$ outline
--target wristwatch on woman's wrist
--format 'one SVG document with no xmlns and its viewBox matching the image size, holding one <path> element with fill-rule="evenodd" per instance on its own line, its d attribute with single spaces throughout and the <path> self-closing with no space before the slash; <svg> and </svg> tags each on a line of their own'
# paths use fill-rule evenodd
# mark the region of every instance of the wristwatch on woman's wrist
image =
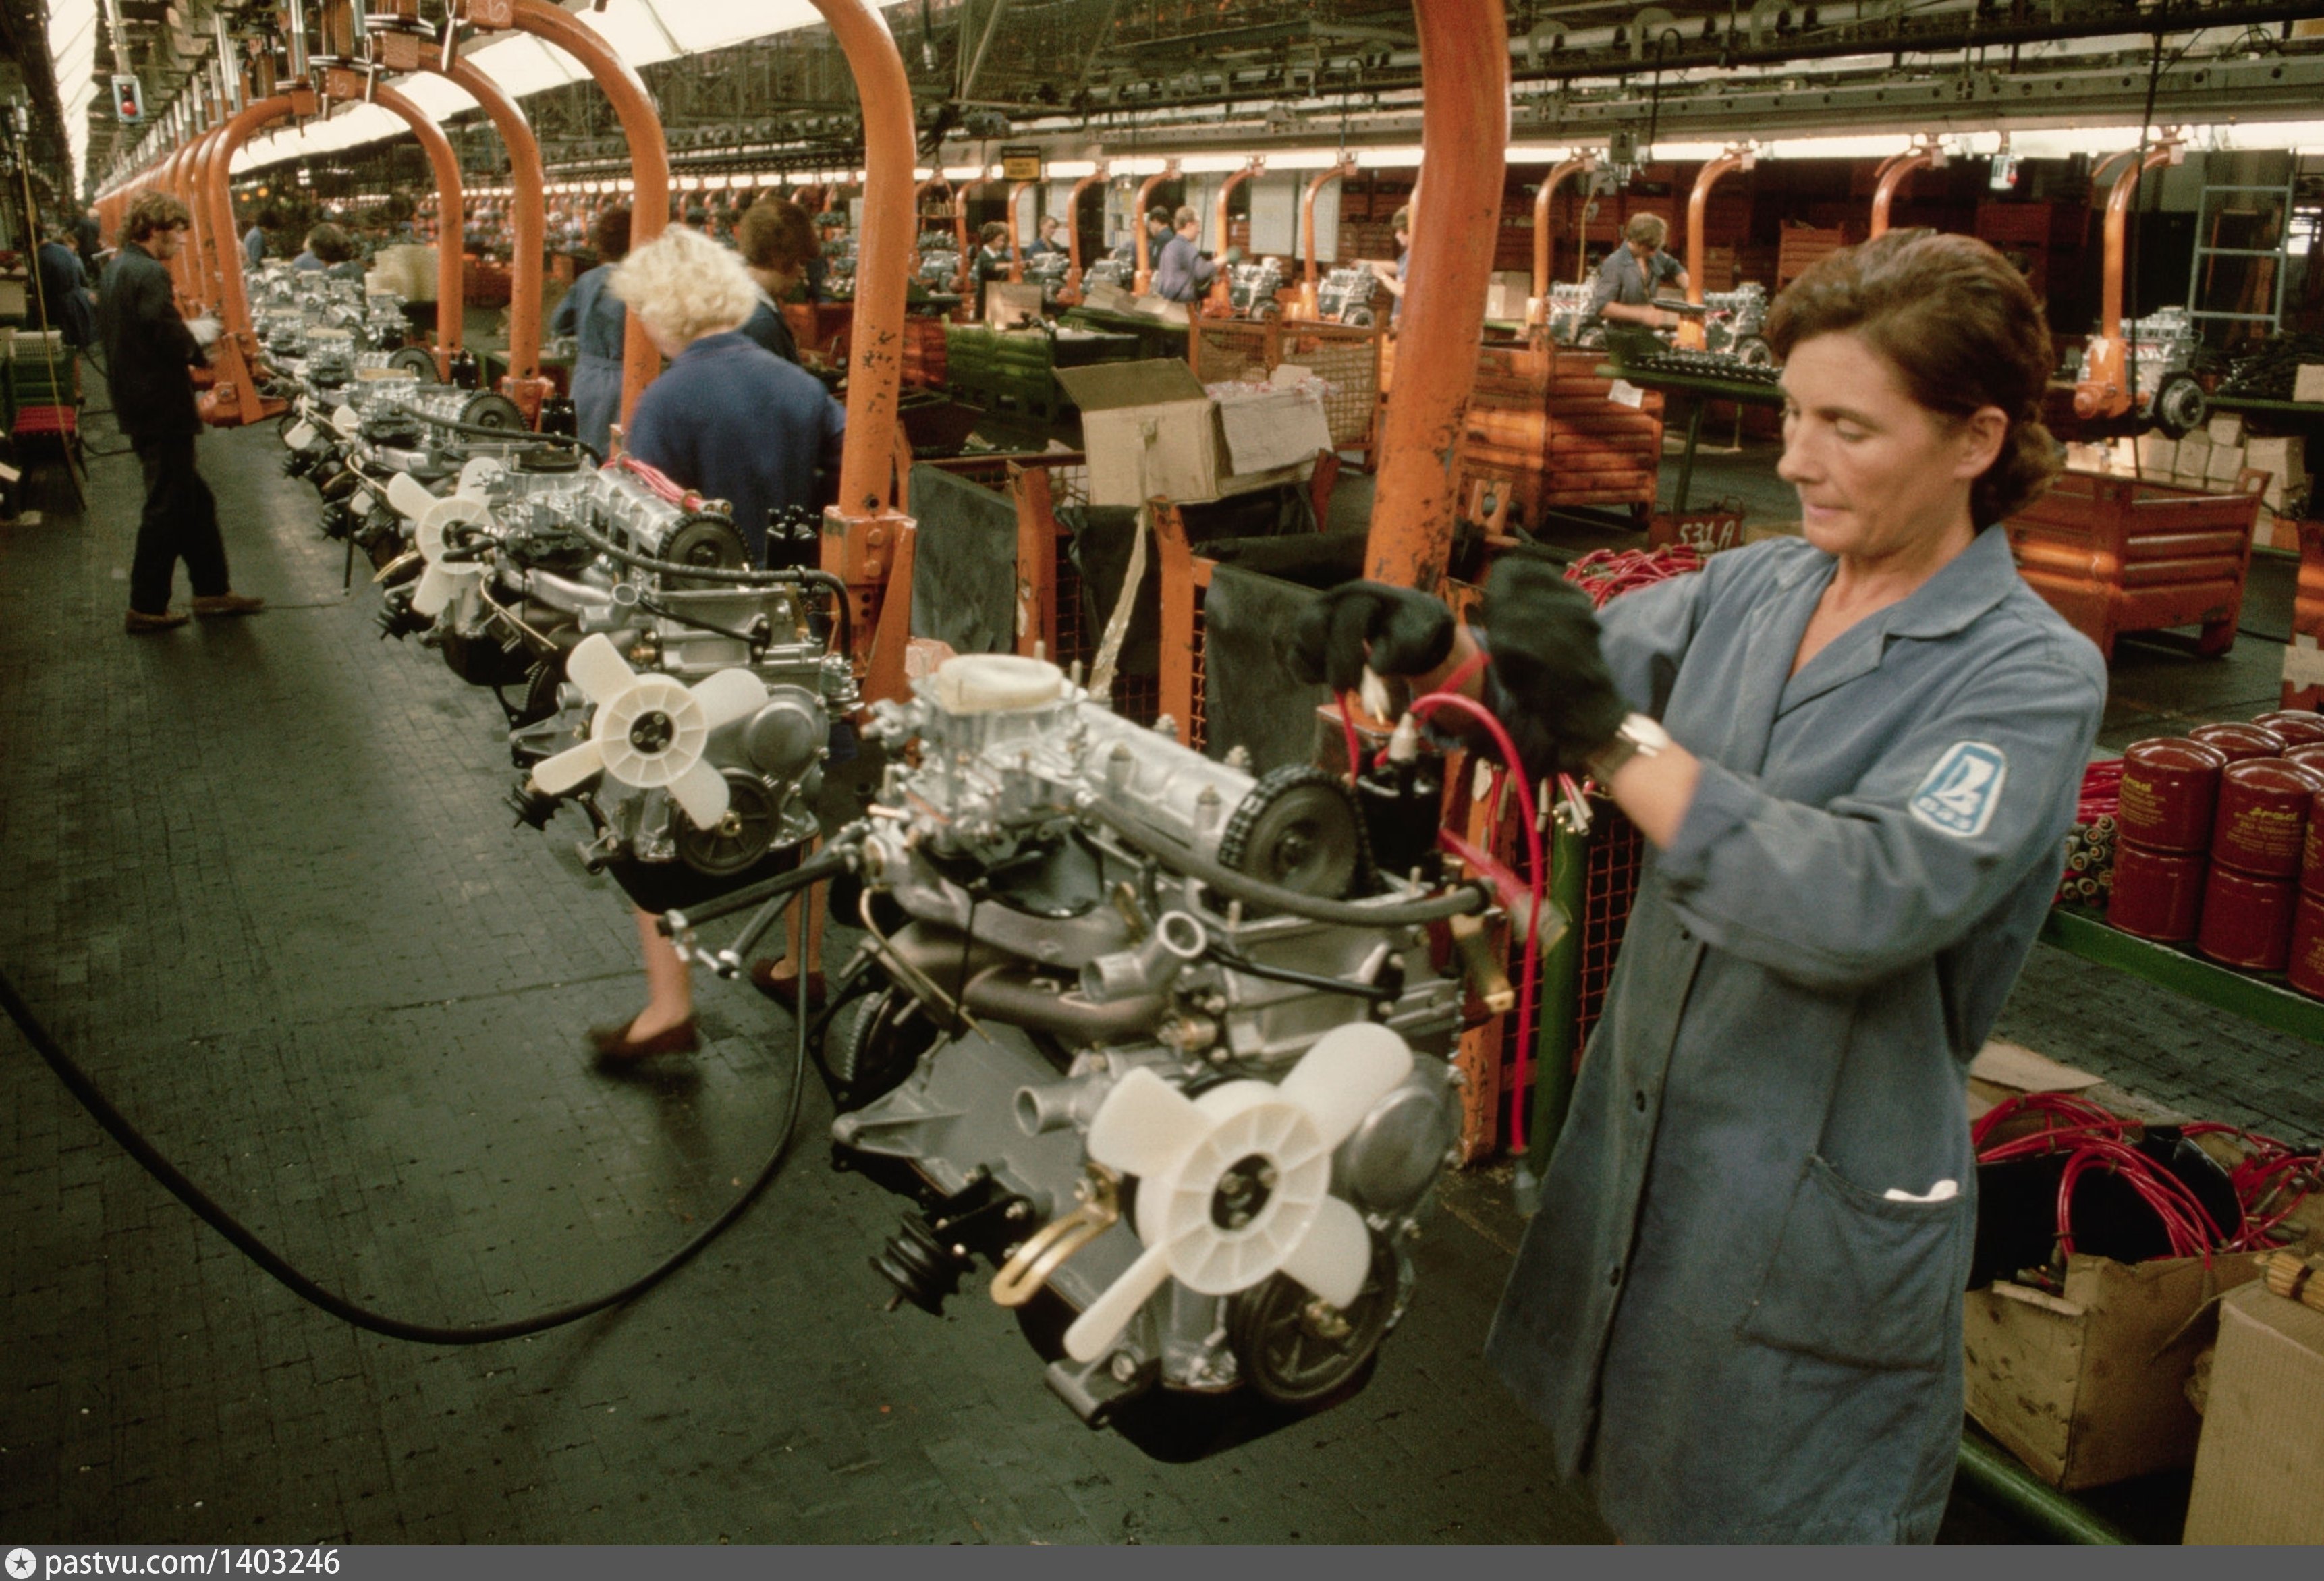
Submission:
<svg viewBox="0 0 2324 1581">
<path fill-rule="evenodd" d="M 1588 757 L 1584 765 L 1591 778 L 1601 787 L 1609 787 L 1617 772 L 1633 757 L 1653 757 L 1673 744 L 1673 739 L 1655 718 L 1635 710 L 1625 717 L 1613 740 Z"/>
</svg>

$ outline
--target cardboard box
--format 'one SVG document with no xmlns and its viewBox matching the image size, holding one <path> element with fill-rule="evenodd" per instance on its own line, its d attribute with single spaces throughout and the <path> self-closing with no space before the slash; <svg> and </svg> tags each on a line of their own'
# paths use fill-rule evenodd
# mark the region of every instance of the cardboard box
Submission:
<svg viewBox="0 0 2324 1581">
<path fill-rule="evenodd" d="M 2184 1536 L 2187 1543 L 2324 1544 L 2324 1314 L 2252 1283 L 2232 1292 L 2221 1304 L 2218 1336 Z"/>
<path fill-rule="evenodd" d="M 2218 413 L 2210 417 L 2207 425 L 2207 431 L 2215 445 L 2239 446 L 2244 442 L 2244 418 L 2238 413 Z"/>
<path fill-rule="evenodd" d="M 1964 1336 L 1968 1413 L 2045 1482 L 2066 1490 L 2097 1486 L 2194 1462 L 2200 1424 L 2184 1388 L 2216 1321 L 2205 1308 L 2216 1294 L 2257 1277 L 2257 1264 L 2250 1258 L 2165 1259 L 2133 1265 L 2078 1253 L 2070 1260 L 2062 1296 L 2001 1281 L 1965 1299 Z"/>
<path fill-rule="evenodd" d="M 1084 300 L 1086 305 L 1093 309 L 1125 315 L 1131 312 L 1137 299 L 1129 291 L 1118 286 L 1101 282 L 1087 283 L 1084 289 Z"/>
<path fill-rule="evenodd" d="M 2172 475 L 2177 466 L 2178 442 L 2157 430 L 2139 436 L 2135 441 L 2139 471 L 2144 476 L 2167 477 Z"/>
<path fill-rule="evenodd" d="M 1203 502 L 1312 476 L 1314 453 L 1331 447 L 1319 401 L 1309 392 L 1266 392 L 1225 417 L 1189 366 L 1175 358 L 1057 369 L 1056 379 L 1082 411 L 1092 504 L 1137 506 L 1156 496 L 1186 504 Z M 1300 460 L 1246 473 L 1237 472 L 1231 457 L 1280 454 L 1296 441 L 1307 443 Z"/>
<path fill-rule="evenodd" d="M 1521 321 L 1525 319 L 1531 295 L 1532 281 L 1529 273 L 1519 272 L 1496 272 L 1489 286 L 1484 318 L 1489 320 Z"/>
<path fill-rule="evenodd" d="M 2244 451 L 2242 446 L 2222 446 L 2215 440 L 2209 453 L 2204 476 L 2214 488 L 2232 488 L 2244 467 Z"/>
<path fill-rule="evenodd" d="M 1043 287 L 1038 282 L 987 282 L 984 287 L 983 316 L 987 324 L 997 329 L 1006 329 L 1038 321 L 1042 318 L 1044 307 Z"/>
<path fill-rule="evenodd" d="M 2296 370 L 2292 398 L 2295 402 L 2324 403 L 2324 364 L 2299 365 Z"/>
<path fill-rule="evenodd" d="M 2282 512 L 2295 507 L 2306 493 L 2307 476 L 2304 465 L 2304 441 L 2299 437 L 2252 439 L 2246 443 L 2245 466 L 2267 474 L 2269 479 L 2263 492 L 2264 503 L 2270 511 Z"/>
<path fill-rule="evenodd" d="M 1150 318 L 1163 322 L 1184 326 L 1191 325 L 1189 305 L 1156 295 L 1149 294 L 1133 298 L 1129 310 L 1138 316 Z"/>
</svg>

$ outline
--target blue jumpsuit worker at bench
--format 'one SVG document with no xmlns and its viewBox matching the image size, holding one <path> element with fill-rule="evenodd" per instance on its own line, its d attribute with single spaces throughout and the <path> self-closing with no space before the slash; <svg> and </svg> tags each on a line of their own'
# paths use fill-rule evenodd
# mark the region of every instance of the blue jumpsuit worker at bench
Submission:
<svg viewBox="0 0 2324 1581">
<path fill-rule="evenodd" d="M 836 473 L 845 413 L 814 376 L 747 339 L 739 330 L 758 305 L 759 292 L 739 255 L 693 230 L 674 227 L 630 255 L 611 277 L 610 290 L 628 306 L 670 365 L 638 399 L 628 430 L 628 454 L 686 488 L 728 502 L 754 565 L 764 560 L 770 511 L 815 507 L 824 497 L 818 470 Z M 630 1022 L 591 1029 L 588 1043 L 601 1057 L 619 1060 L 692 1050 L 699 1045 L 688 968 L 656 927 L 654 914 L 641 904 L 635 913 L 647 971 L 649 1003 Z M 779 994 L 771 959 L 752 965 L 753 980 L 766 992 Z"/>
<path fill-rule="evenodd" d="M 575 337 L 576 351 L 570 383 L 577 437 L 602 453 L 608 448 L 611 426 L 620 413 L 626 317 L 622 303 L 605 290 L 613 270 L 630 250 L 631 210 L 619 205 L 601 212 L 591 226 L 591 240 L 601 263 L 582 274 L 558 304 L 549 326 L 551 336 Z"/>
<path fill-rule="evenodd" d="M 1307 613 L 1286 657 L 1310 677 L 1352 684 L 1364 666 L 1435 685 L 1481 647 L 1491 662 L 1471 685 L 1509 726 L 1533 772 L 1591 772 L 1652 845 L 1612 984 L 1489 1342 L 1489 1358 L 1554 1438 L 1557 1475 L 1588 1483 L 1612 1529 L 1630 1541 L 1931 1541 L 1946 1504 L 1962 1422 L 1961 1305 L 1975 1225 L 1964 1075 L 2020 971 L 2053 892 L 2107 680 L 2098 653 L 2019 579 L 2000 521 L 2043 489 L 2056 465 L 2037 414 L 2051 365 L 2051 338 L 2022 276 L 1977 239 L 1893 231 L 1813 266 L 1775 302 L 1767 332 L 1785 367 L 1784 477 L 1799 490 L 1804 533 L 1714 556 L 1703 570 L 1617 599 L 1602 614 L 1542 562 L 1505 557 L 1489 578 L 1480 632 L 1458 631 L 1434 598 L 1362 582 L 1334 589 Z"/>
<path fill-rule="evenodd" d="M 1642 213 L 1632 216 L 1624 228 L 1624 241 L 1601 264 L 1593 278 L 1591 304 L 1580 328 L 1586 330 L 1604 319 L 1658 328 L 1674 328 L 1682 319 L 1679 314 L 1653 305 L 1656 292 L 1665 282 L 1683 291 L 1691 284 L 1686 271 L 1674 256 L 1661 250 L 1668 231 L 1667 222 L 1655 214 Z"/>
<path fill-rule="evenodd" d="M 1202 255 L 1198 246 L 1200 218 L 1192 207 L 1182 207 L 1176 211 L 1174 232 L 1164 245 L 1154 272 L 1153 291 L 1168 300 L 1190 304 L 1200 300 L 1219 273 L 1222 264 Z M 1228 262 L 1237 261 L 1240 249 L 1227 248 L 1225 255 Z"/>
</svg>

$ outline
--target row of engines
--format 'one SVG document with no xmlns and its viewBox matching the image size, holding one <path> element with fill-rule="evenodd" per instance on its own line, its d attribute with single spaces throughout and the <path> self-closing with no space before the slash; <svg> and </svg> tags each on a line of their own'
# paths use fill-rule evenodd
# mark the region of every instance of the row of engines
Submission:
<svg viewBox="0 0 2324 1581">
<path fill-rule="evenodd" d="M 1401 760 L 1356 790 L 1312 767 L 1259 775 L 1120 717 L 1051 664 L 1009 655 L 959 656 L 869 712 L 864 734 L 886 762 L 862 815 L 827 829 L 816 818 L 822 768 L 860 705 L 835 590 L 821 573 L 754 570 L 724 510 L 631 466 L 587 467 L 568 448 L 516 431 L 478 433 L 451 411 L 465 393 L 381 378 L 303 390 L 283 435 L 311 476 L 382 544 L 384 630 L 435 647 L 463 679 L 503 691 L 523 818 L 544 828 L 561 804 L 581 808 L 595 832 L 582 855 L 667 920 L 682 949 L 733 974 L 737 952 L 709 950 L 696 931 L 715 915 L 761 906 L 743 937 L 761 937 L 808 875 L 834 876 L 833 906 L 863 938 L 810 1042 L 835 1100 L 835 1158 L 913 1198 L 902 1227 L 872 1261 L 900 1299 L 938 1311 L 980 1258 L 1047 1362 L 1049 1386 L 1087 1421 L 1108 1421 L 1152 1387 L 1314 1409 L 1355 1388 L 1413 1293 L 1412 1244 L 1459 1133 L 1454 1043 L 1480 1009 L 1453 934 L 1489 901 L 1407 854 L 1375 862 L 1393 831 L 1433 831 L 1442 786 Z M 797 878 L 786 873 L 820 834 L 823 854 Z"/>
</svg>

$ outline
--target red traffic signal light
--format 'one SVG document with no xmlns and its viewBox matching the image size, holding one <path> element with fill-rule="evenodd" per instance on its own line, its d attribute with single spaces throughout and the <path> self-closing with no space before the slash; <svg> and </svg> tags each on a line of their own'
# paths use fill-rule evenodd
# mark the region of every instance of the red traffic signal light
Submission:
<svg viewBox="0 0 2324 1581">
<path fill-rule="evenodd" d="M 138 78 L 134 75 L 122 74 L 112 77 L 113 97 L 118 120 L 124 125 L 141 122 L 143 118 L 141 86 Z"/>
</svg>

